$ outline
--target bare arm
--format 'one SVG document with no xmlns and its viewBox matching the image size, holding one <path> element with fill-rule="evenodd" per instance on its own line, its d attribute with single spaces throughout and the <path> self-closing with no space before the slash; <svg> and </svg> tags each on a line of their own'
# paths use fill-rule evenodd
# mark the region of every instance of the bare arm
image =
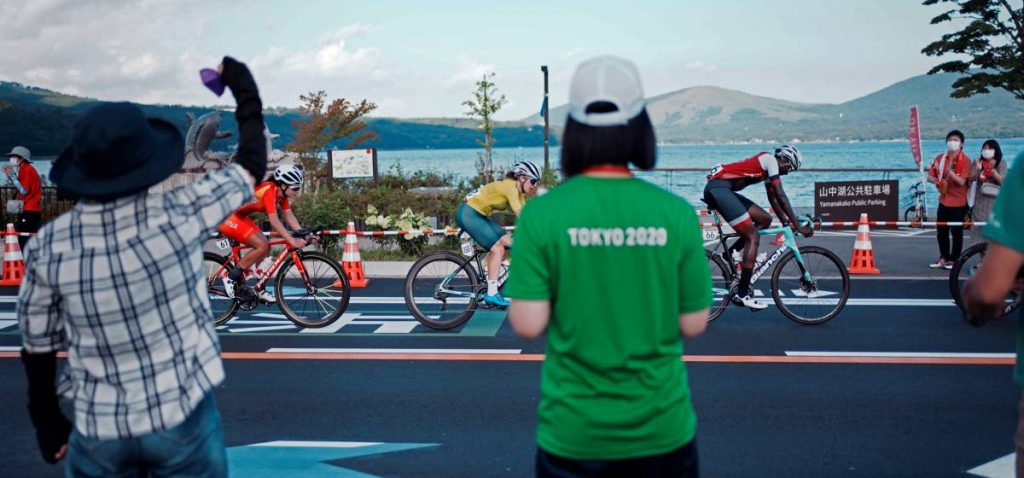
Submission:
<svg viewBox="0 0 1024 478">
<path fill-rule="evenodd" d="M 291 230 L 297 230 L 301 228 L 301 226 L 295 216 L 290 209 L 285 209 L 281 211 L 281 215 L 284 219 L 284 223 L 288 225 Z"/>
<path fill-rule="evenodd" d="M 1012 249 L 994 242 L 990 242 L 987 252 L 974 278 L 966 284 L 963 293 L 963 298 L 968 316 L 980 320 L 990 320 L 1001 316 L 1005 298 L 1008 292 L 1014 285 L 1024 264 L 1024 253 Z"/>
<path fill-rule="evenodd" d="M 707 326 L 709 312 L 708 307 L 694 312 L 679 314 L 679 325 L 682 336 L 686 338 L 692 338 L 700 335 L 706 330 Z"/>
<path fill-rule="evenodd" d="M 292 247 L 300 248 L 305 246 L 305 241 L 298 239 L 292 237 L 289 231 L 281 220 L 278 214 L 268 214 L 268 219 L 271 225 L 271 228 L 276 232 Z"/>
<path fill-rule="evenodd" d="M 549 321 L 551 308 L 549 300 L 528 300 L 514 299 L 509 308 L 509 321 L 514 331 L 521 337 L 528 339 L 534 339 L 540 336 L 546 329 Z"/>
</svg>

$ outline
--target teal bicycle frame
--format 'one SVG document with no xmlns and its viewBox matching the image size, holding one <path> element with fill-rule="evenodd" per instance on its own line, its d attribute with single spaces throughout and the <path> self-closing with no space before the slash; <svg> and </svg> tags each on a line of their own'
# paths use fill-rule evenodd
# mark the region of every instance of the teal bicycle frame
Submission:
<svg viewBox="0 0 1024 478">
<path fill-rule="evenodd" d="M 784 242 L 775 252 L 756 268 L 751 278 L 751 285 L 764 275 L 787 251 L 792 251 L 803 275 L 803 280 L 813 284 L 814 280 L 810 273 L 805 266 L 803 259 L 795 241 L 795 235 L 792 229 L 786 226 L 779 226 L 758 230 L 758 236 L 782 234 L 784 238 Z M 725 234 L 722 231 L 721 219 L 717 211 L 712 210 L 711 214 L 718 231 L 719 241 L 723 248 L 727 246 L 726 239 L 730 237 L 738 237 L 739 233 Z M 813 225 L 813 221 L 809 218 L 798 218 L 801 224 Z M 729 260 L 730 266 L 734 265 L 730 256 Z"/>
</svg>

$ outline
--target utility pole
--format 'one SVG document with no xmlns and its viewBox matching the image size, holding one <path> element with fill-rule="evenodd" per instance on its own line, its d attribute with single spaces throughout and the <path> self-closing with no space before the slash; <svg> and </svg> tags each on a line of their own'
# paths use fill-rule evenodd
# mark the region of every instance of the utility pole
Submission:
<svg viewBox="0 0 1024 478">
<path fill-rule="evenodd" d="M 543 104 L 544 126 L 544 171 L 548 171 L 550 169 L 549 158 L 549 124 L 548 83 L 548 67 L 542 64 L 541 69 L 544 75 L 544 100 Z"/>
</svg>

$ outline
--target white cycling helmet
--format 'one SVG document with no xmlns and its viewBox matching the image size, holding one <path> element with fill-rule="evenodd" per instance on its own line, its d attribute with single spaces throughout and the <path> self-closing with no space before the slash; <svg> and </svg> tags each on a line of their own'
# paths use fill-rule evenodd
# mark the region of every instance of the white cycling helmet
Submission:
<svg viewBox="0 0 1024 478">
<path fill-rule="evenodd" d="M 273 175 L 274 180 L 287 186 L 297 187 L 303 183 L 304 175 L 303 170 L 295 165 L 291 164 L 286 164 L 276 168 Z"/>
<path fill-rule="evenodd" d="M 512 171 L 515 176 L 525 176 L 531 179 L 537 180 L 541 179 L 541 172 L 537 165 L 529 161 L 524 161 L 517 163 L 513 166 Z"/>
<path fill-rule="evenodd" d="M 801 161 L 802 159 L 801 154 L 795 147 L 787 145 L 782 145 L 776 149 L 774 155 L 776 159 L 782 163 L 791 165 L 792 171 L 797 171 L 801 166 Z"/>
</svg>

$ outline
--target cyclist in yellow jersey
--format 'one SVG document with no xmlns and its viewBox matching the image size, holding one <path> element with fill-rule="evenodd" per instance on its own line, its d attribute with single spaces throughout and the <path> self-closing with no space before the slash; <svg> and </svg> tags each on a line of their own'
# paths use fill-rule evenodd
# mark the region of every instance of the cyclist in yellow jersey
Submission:
<svg viewBox="0 0 1024 478">
<path fill-rule="evenodd" d="M 489 251 L 486 259 L 487 269 L 487 291 L 483 299 L 486 303 L 507 308 L 510 302 L 498 292 L 498 276 L 502 262 L 507 254 L 507 248 L 511 243 L 511 235 L 507 234 L 501 226 L 489 218 L 494 211 L 509 210 L 518 216 L 527 196 L 534 194 L 541 176 L 541 170 L 531 161 L 524 161 L 516 164 L 504 179 L 490 183 L 475 190 L 467 195 L 457 211 L 456 221 L 476 242 Z"/>
</svg>

